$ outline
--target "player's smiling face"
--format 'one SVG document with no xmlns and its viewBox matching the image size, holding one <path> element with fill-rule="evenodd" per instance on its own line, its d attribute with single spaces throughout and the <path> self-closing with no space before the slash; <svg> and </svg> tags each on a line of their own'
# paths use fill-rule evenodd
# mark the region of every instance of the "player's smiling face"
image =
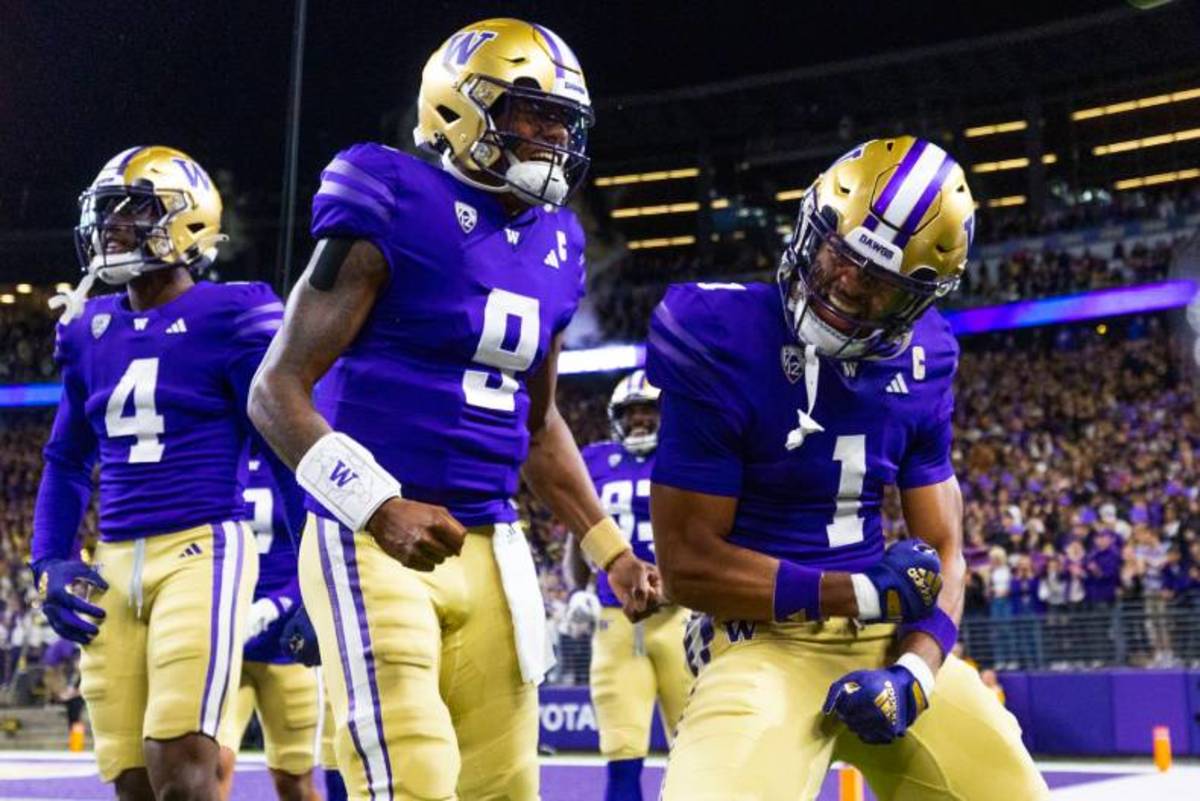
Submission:
<svg viewBox="0 0 1200 801">
<path fill-rule="evenodd" d="M 656 403 L 635 403 L 627 406 L 621 411 L 621 424 L 627 436 L 646 436 L 657 432 L 659 425 L 659 413 Z"/>
<path fill-rule="evenodd" d="M 132 252 L 140 246 L 139 232 L 153 224 L 159 216 L 154 196 L 142 197 L 131 195 L 116 201 L 104 217 L 104 226 L 102 230 L 102 246 L 105 253 L 112 255 Z"/>
<path fill-rule="evenodd" d="M 568 123 L 565 110 L 551 102 L 539 102 L 525 98 L 512 98 L 495 121 L 501 131 L 519 136 L 512 153 L 521 161 L 537 160 L 552 161 L 556 158 L 550 148 L 539 147 L 539 142 L 563 149 L 569 144 Z"/>
<path fill-rule="evenodd" d="M 825 302 L 812 303 L 813 310 L 824 322 L 844 334 L 852 334 L 864 324 L 869 326 L 882 320 L 890 308 L 895 306 L 898 290 L 873 277 L 827 242 L 823 242 L 817 251 L 810 274 L 811 287 L 814 293 Z"/>
</svg>

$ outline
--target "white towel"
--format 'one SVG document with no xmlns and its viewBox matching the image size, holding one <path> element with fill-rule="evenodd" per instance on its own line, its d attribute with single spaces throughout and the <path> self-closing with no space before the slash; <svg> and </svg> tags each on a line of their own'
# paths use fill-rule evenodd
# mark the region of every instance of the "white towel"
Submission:
<svg viewBox="0 0 1200 801">
<path fill-rule="evenodd" d="M 546 635 L 545 610 L 533 558 L 522 528 L 516 524 L 496 524 L 492 539 L 493 551 L 513 623 L 515 647 L 523 682 L 541 684 L 546 673 L 554 664 L 553 654 L 548 649 L 548 640 Z"/>
</svg>

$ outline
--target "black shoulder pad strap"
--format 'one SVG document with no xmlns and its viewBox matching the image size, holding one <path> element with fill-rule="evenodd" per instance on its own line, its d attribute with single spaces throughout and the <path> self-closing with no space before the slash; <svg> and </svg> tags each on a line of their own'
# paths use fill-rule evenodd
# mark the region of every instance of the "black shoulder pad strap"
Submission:
<svg viewBox="0 0 1200 801">
<path fill-rule="evenodd" d="M 312 287 L 320 291 L 330 291 L 334 286 L 339 272 L 355 240 L 344 238 L 326 238 L 319 241 L 310 260 L 309 282 Z"/>
</svg>

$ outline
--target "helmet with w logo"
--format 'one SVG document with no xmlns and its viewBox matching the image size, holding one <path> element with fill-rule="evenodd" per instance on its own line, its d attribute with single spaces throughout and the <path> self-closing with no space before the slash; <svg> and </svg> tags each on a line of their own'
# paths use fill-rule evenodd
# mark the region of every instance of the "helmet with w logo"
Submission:
<svg viewBox="0 0 1200 801">
<path fill-rule="evenodd" d="M 909 136 L 867 141 L 836 160 L 810 187 L 803 198 L 797 224 L 777 274 L 789 322 L 799 339 L 827 356 L 850 359 L 887 357 L 907 346 L 913 324 L 935 300 L 955 289 L 962 274 L 974 230 L 974 202 L 961 166 L 938 145 Z"/>
<path fill-rule="evenodd" d="M 431 57 L 424 68 L 418 100 L 418 123 L 413 133 L 416 144 L 441 154 L 444 166 L 465 182 L 488 191 L 512 191 L 530 202 L 563 205 L 582 181 L 589 163 L 586 153 L 587 132 L 593 121 L 591 103 L 582 69 L 572 50 L 558 35 L 543 26 L 514 19 L 489 19 L 467 26 L 450 37 Z M 530 140 L 506 128 L 502 122 L 515 107 L 562 126 L 566 133 L 565 144 Z M 538 157 L 521 160 L 515 153 L 521 141 L 535 147 Z"/>
<path fill-rule="evenodd" d="M 204 169 L 184 152 L 163 146 L 132 147 L 112 157 L 80 197 L 80 217 L 76 232 L 76 246 L 82 269 L 110 284 L 122 285 L 144 272 L 175 266 L 197 268 L 215 259 L 218 244 L 226 239 L 220 231 L 222 204 L 219 192 Z"/>
</svg>

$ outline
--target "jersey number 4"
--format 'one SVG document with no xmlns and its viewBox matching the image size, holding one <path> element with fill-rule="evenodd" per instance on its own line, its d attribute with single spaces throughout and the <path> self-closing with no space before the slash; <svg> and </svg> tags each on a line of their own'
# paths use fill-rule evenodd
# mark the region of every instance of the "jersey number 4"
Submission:
<svg viewBox="0 0 1200 801">
<path fill-rule="evenodd" d="M 482 334 L 472 361 L 497 369 L 499 373 L 499 386 L 490 386 L 488 381 L 494 381 L 494 373 L 486 370 L 465 370 L 462 383 L 466 402 L 470 405 L 498 411 L 515 411 L 515 395 L 519 387 L 515 373 L 527 370 L 536 356 L 540 333 L 539 300 L 500 289 L 492 289 L 485 304 Z M 515 331 L 510 334 L 510 320 L 515 321 Z"/>
<path fill-rule="evenodd" d="M 159 437 L 164 431 L 164 418 L 156 411 L 155 396 L 159 364 L 159 357 L 135 359 L 131 362 L 116 386 L 107 404 L 105 418 L 107 436 L 111 438 L 133 436 L 137 441 L 130 447 L 129 463 L 156 463 L 162 460 L 164 446 Z M 131 394 L 133 399 L 132 414 L 125 414 Z"/>
</svg>

